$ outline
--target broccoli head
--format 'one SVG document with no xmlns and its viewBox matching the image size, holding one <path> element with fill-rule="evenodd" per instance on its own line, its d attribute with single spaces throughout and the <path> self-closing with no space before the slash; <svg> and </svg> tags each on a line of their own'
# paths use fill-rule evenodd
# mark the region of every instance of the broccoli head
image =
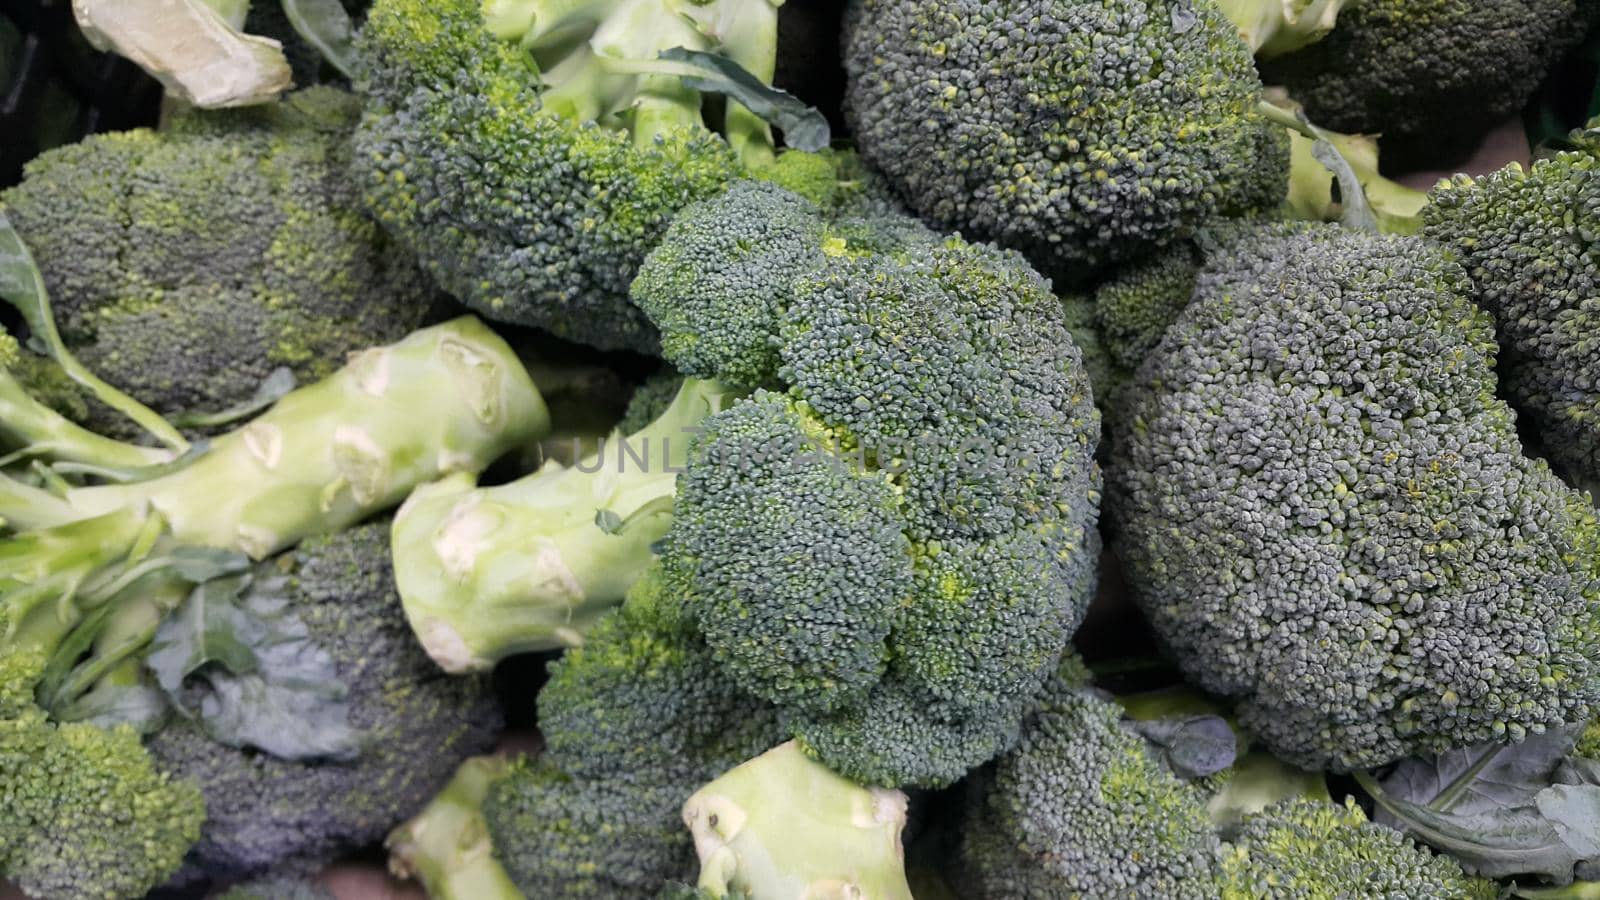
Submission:
<svg viewBox="0 0 1600 900">
<path fill-rule="evenodd" d="M 435 292 L 414 262 L 368 218 L 348 171 L 358 108 L 355 98 L 331 88 L 313 88 L 266 106 L 222 112 L 184 112 L 163 129 L 99 135 L 47 153 L 28 165 L 23 183 L 0 194 L 0 206 L 33 252 L 51 296 L 63 340 L 89 368 L 164 414 L 208 413 L 248 402 L 272 370 L 286 366 L 304 383 L 330 375 L 350 352 L 398 340 L 421 324 Z M 92 422 L 104 431 L 122 424 L 98 416 Z"/>
<path fill-rule="evenodd" d="M 402 612 L 391 574 L 387 522 L 377 521 L 302 542 L 296 549 L 263 563 L 259 578 L 277 586 L 314 644 L 329 655 L 347 697 L 348 725 L 359 733 L 359 752 L 351 759 L 284 759 L 254 747 L 238 748 L 215 740 L 197 723 L 178 717 L 148 738 L 147 745 L 162 770 L 197 786 L 205 797 L 206 821 L 188 863 L 218 880 L 315 869 L 345 853 L 381 839 L 394 824 L 423 807 L 468 755 L 488 750 L 501 726 L 500 711 L 482 678 L 443 678 L 415 641 Z"/>
<path fill-rule="evenodd" d="M 1359 885 L 1360 896 L 1406 899 L 1486 900 L 1498 894 L 1493 882 L 1467 877 L 1454 861 L 1432 855 L 1395 830 L 1368 822 L 1357 807 L 1331 804 L 1322 776 L 1298 772 L 1259 752 L 1234 759 L 1238 738 L 1218 717 L 1174 711 L 1148 719 L 1138 712 L 1137 696 L 1128 705 L 1088 686 L 1087 672 L 1075 658 L 1068 658 L 1042 695 L 1018 746 L 970 779 L 953 872 L 970 896 L 1007 900 L 1038 897 L 1319 898 L 1345 896 Z M 1180 750 L 1182 729 L 1191 726 L 1201 754 Z M 1174 766 L 1174 757 L 1208 761 L 1199 771 Z"/>
<path fill-rule="evenodd" d="M 126 724 L 108 730 L 89 723 L 55 723 L 35 703 L 33 687 L 43 673 L 46 660 L 41 653 L 0 648 L 0 785 L 0 874 L 40 899 L 141 896 L 176 872 L 188 848 L 197 838 L 205 811 L 200 791 L 161 772 L 143 748 L 136 729 Z M 0 605 L 0 634 L 6 630 L 6 609 Z"/>
<path fill-rule="evenodd" d="M 584 643 L 550 665 L 550 679 L 538 697 L 539 723 L 547 746 L 541 758 L 521 763 L 489 788 L 483 810 L 497 855 L 517 887 L 528 897 L 649 897 L 665 882 L 691 880 L 696 865 L 691 839 L 680 818 L 680 806 L 706 781 L 783 741 L 774 709 L 747 695 L 718 669 L 709 651 L 688 624 L 680 576 L 657 567 L 637 583 L 625 603 L 593 628 Z"/>
<path fill-rule="evenodd" d="M 1209 0 L 977 0 L 867 0 L 853 5 L 846 31 L 847 113 L 864 159 L 881 170 L 920 215 L 945 227 L 1020 250 L 1056 280 L 1081 281 L 1095 268 L 1118 262 L 1186 233 L 1211 215 L 1263 202 L 1276 208 L 1287 182 L 1288 146 L 1256 109 L 1262 90 L 1250 53 L 1234 26 Z"/>
<path fill-rule="evenodd" d="M 771 166 L 774 150 L 768 126 L 732 100 L 719 131 L 702 116 L 702 96 L 685 70 L 656 58 L 673 48 L 718 53 L 766 82 L 775 68 L 777 3 L 772 0 L 641 0 L 493 0 L 376 0 L 362 33 L 357 87 L 369 103 L 356 141 L 359 176 L 370 209 L 424 264 L 446 290 L 491 319 L 540 326 L 568 339 L 608 349 L 655 350 L 656 338 L 648 320 L 626 300 L 629 282 L 675 212 L 693 201 L 712 196 L 743 171 Z"/>
<path fill-rule="evenodd" d="M 1541 432 L 1544 452 L 1586 483 L 1600 478 L 1600 390 L 1593 379 L 1600 368 L 1600 344 L 1594 342 L 1600 309 L 1595 287 L 1600 275 L 1600 261 L 1593 247 L 1594 229 L 1600 225 L 1594 198 L 1600 195 L 1600 129 L 1574 133 L 1571 147 L 1526 169 L 1516 163 L 1481 179 L 1460 176 L 1435 188 L 1432 205 L 1425 210 L 1425 235 L 1457 252 L 1472 282 L 1472 297 L 1493 315 L 1506 350 L 1502 366 L 1508 394 L 1519 408 L 1529 413 Z"/>
<path fill-rule="evenodd" d="M 1567 489 L 1544 464 L 1524 455 L 1511 410 L 1497 396 L 1490 318 L 1468 302 L 1466 273 L 1431 243 L 1320 226 L 1268 225 L 1242 229 L 1208 255 L 1191 302 L 1134 377 L 1107 467 L 1120 550 L 1136 599 L 1186 672 L 1203 688 L 1237 700 L 1240 719 L 1270 750 L 1306 768 L 1344 770 L 1381 765 L 1415 752 L 1521 737 L 1587 715 L 1595 697 L 1596 521 L 1587 499 Z"/>
<path fill-rule="evenodd" d="M 1035 691 L 1081 618 L 1092 582 L 1099 475 L 1092 459 L 1099 429 L 1087 379 L 1060 303 L 1043 280 L 1014 253 L 937 237 L 893 214 L 856 209 L 833 219 L 777 188 L 752 184 L 684 212 L 635 283 L 635 297 L 662 328 L 663 345 L 680 371 L 734 378 L 759 390 L 705 421 L 680 478 L 665 553 L 688 572 L 694 618 L 719 664 L 745 689 L 781 707 L 803 748 L 849 778 L 888 786 L 949 783 L 1014 740 L 1021 703 Z"/>
<path fill-rule="evenodd" d="M 1285 85 L 1318 124 L 1340 131 L 1383 135 L 1385 148 L 1403 161 L 1430 160 L 1438 166 L 1441 153 L 1467 154 L 1487 131 L 1521 110 L 1560 55 L 1579 41 L 1600 12 L 1600 6 L 1586 0 L 1364 0 L 1341 13 L 1338 24 L 1325 39 L 1264 66 L 1266 81 Z"/>
</svg>

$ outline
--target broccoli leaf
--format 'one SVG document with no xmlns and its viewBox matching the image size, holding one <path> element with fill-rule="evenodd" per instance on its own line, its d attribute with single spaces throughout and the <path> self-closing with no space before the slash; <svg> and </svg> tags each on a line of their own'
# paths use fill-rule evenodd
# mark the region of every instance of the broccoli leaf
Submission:
<svg viewBox="0 0 1600 900">
<path fill-rule="evenodd" d="M 313 640 L 306 625 L 291 610 L 283 575 L 263 577 L 258 573 L 216 579 L 197 586 L 178 611 L 161 624 L 145 661 L 177 710 L 198 721 L 213 739 L 230 746 L 253 747 L 283 759 L 351 759 L 360 753 L 360 733 L 350 725 L 347 692 L 332 657 Z"/>
<path fill-rule="evenodd" d="M 1570 757 L 1581 728 L 1568 727 L 1530 736 L 1520 744 L 1483 746 L 1446 752 L 1432 758 L 1413 758 L 1402 761 L 1381 785 L 1365 773 L 1355 776 L 1377 803 L 1376 821 L 1405 831 L 1421 841 L 1456 857 L 1469 872 L 1489 877 L 1534 876 L 1562 885 L 1590 869 L 1600 852 L 1600 788 L 1589 777 L 1599 773 L 1590 761 Z"/>
<path fill-rule="evenodd" d="M 1172 772 L 1182 779 L 1200 778 L 1224 770 L 1233 764 L 1237 753 L 1238 738 L 1225 720 L 1213 714 L 1187 717 L 1134 721 L 1131 726 L 1150 743 Z"/>
<path fill-rule="evenodd" d="M 282 7 L 289 22 L 298 34 L 317 49 L 326 61 L 347 78 L 353 78 L 355 59 L 352 22 L 348 13 L 338 0 L 282 0 Z"/>
<path fill-rule="evenodd" d="M 661 51 L 659 59 L 686 65 L 702 74 L 683 76 L 684 85 L 693 90 L 724 95 L 738 102 L 782 132 L 786 146 L 806 152 L 815 152 L 825 149 L 831 141 L 831 133 L 825 116 L 789 93 L 767 85 L 732 59 L 707 52 L 676 47 Z"/>
</svg>

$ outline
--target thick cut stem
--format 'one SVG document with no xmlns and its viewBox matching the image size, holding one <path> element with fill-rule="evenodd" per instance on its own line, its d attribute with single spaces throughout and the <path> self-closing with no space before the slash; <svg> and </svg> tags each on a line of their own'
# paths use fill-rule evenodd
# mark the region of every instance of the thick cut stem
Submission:
<svg viewBox="0 0 1600 900">
<path fill-rule="evenodd" d="M 420 881 L 431 900 L 522 900 L 522 896 L 496 858 L 481 807 L 492 785 L 507 773 L 513 763 L 507 758 L 488 756 L 467 759 L 442 791 L 417 816 L 397 827 L 386 839 L 390 871 L 398 877 Z"/>
<path fill-rule="evenodd" d="M 423 646 L 441 667 L 452 672 L 484 670 L 509 654 L 578 645 L 590 624 L 620 601 L 652 561 L 651 547 L 670 527 L 670 502 L 693 428 L 725 403 L 726 390 L 713 382 L 690 379 L 663 414 L 635 435 L 611 438 L 571 468 L 552 464 L 514 483 L 479 489 L 469 475 L 458 476 L 418 489 L 395 517 L 392 534 L 396 582 L 406 613 Z M 621 521 L 625 527 L 606 529 L 601 524 Z"/>
<path fill-rule="evenodd" d="M 164 517 L 177 542 L 238 550 L 260 559 L 313 535 L 336 531 L 402 500 L 415 486 L 457 471 L 478 471 L 507 451 L 536 439 L 550 427 L 544 402 L 508 345 L 475 318 L 466 317 L 417 332 L 395 345 L 363 351 L 331 377 L 285 396 L 272 410 L 240 429 L 216 439 L 203 455 L 174 472 L 144 482 L 84 488 L 68 492 L 68 503 L 88 515 L 119 509 L 153 508 Z"/>
<path fill-rule="evenodd" d="M 1334 29 L 1340 12 L 1357 4 L 1360 0 L 1215 0 L 1219 8 L 1236 27 L 1244 41 L 1258 57 L 1265 59 L 1286 54 L 1319 41 Z"/>
</svg>

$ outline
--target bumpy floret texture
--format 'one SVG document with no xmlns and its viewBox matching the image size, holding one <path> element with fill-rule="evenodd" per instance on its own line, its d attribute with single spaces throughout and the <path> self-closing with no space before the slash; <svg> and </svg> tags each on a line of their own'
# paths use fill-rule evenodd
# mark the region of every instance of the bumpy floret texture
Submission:
<svg viewBox="0 0 1600 900">
<path fill-rule="evenodd" d="M 207 821 L 189 861 L 197 872 L 223 879 L 312 870 L 341 854 L 381 839 L 393 825 L 419 810 L 447 782 L 462 759 L 489 749 L 501 725 L 500 710 L 481 679 L 445 676 L 420 648 L 403 615 L 389 563 L 387 522 L 376 522 L 306 542 L 293 552 L 289 586 L 297 614 L 334 661 L 348 691 L 350 724 L 362 733 L 362 753 L 353 761 L 291 761 L 214 742 L 196 725 L 177 719 L 148 739 L 149 747 L 164 769 L 199 786 L 206 799 Z"/>
<path fill-rule="evenodd" d="M 1241 722 L 1282 757 L 1307 769 L 1372 767 L 1418 752 L 1510 739 L 1585 716 L 1594 700 L 1594 518 L 1585 498 L 1565 488 L 1544 463 L 1524 456 L 1509 408 L 1496 397 L 1490 319 L 1466 299 L 1466 274 L 1431 244 L 1319 226 L 1259 228 L 1213 253 L 1198 280 L 1194 300 L 1139 372 L 1108 469 L 1121 552 L 1137 600 L 1186 672 L 1207 690 L 1236 699 Z"/>
<path fill-rule="evenodd" d="M 1382 134 L 1388 159 L 1438 159 L 1441 152 L 1469 152 L 1486 132 L 1523 108 L 1550 68 L 1566 50 L 1578 42 L 1600 12 L 1600 5 L 1588 0 L 1365 0 L 1340 12 L 1337 26 L 1326 38 L 1264 67 L 1267 83 L 1286 85 L 1317 125 L 1344 133 Z"/>
<path fill-rule="evenodd" d="M 1186 232 L 1211 215 L 1260 204 L 1277 207 L 1287 186 L 1287 145 L 1256 112 L 1262 88 L 1248 51 L 1227 19 L 1209 3 L 1165 0 L 865 0 L 854 5 L 847 27 L 845 61 L 850 78 L 846 111 L 864 159 L 882 170 L 918 213 L 944 227 L 1021 250 L 1056 280 L 1081 280 L 1089 268 L 1123 260 Z"/>
<path fill-rule="evenodd" d="M 636 141 L 626 132 L 543 108 L 539 69 L 528 53 L 486 31 L 480 0 L 377 0 L 362 33 L 358 89 L 368 101 L 357 139 L 358 172 L 369 208 L 402 243 L 412 249 L 443 288 L 490 319 L 543 327 L 563 338 L 604 348 L 655 352 L 657 339 L 648 319 L 627 301 L 627 289 L 644 258 L 679 208 L 719 192 L 741 169 L 734 153 L 719 135 L 701 126 L 670 129 L 648 141 Z"/>
<path fill-rule="evenodd" d="M 295 94 L 279 104 L 239 111 L 183 113 L 161 132 L 143 130 L 95 136 L 45 154 L 28 165 L 24 182 L 0 195 L 0 203 L 30 248 L 45 280 L 64 339 L 88 367 L 162 413 L 212 412 L 249 400 L 271 370 L 286 365 L 303 384 L 331 374 L 351 351 L 395 341 L 422 323 L 434 291 L 412 261 L 367 217 L 348 173 L 349 141 L 358 113 L 354 97 L 326 87 Z M 107 415 L 106 428 L 119 429 L 123 423 Z"/>
<path fill-rule="evenodd" d="M 1206 811 L 1207 793 L 1202 785 L 1174 778 L 1134 730 L 1121 726 L 1123 708 L 1085 688 L 1087 673 L 1079 662 L 1069 658 L 1043 694 L 1019 745 L 969 782 L 967 812 L 957 864 L 967 895 L 1000 900 L 1049 896 L 1209 898 L 1217 895 L 1213 869 L 1222 844 Z"/>
<path fill-rule="evenodd" d="M 528 897 L 614 898 L 651 896 L 665 881 L 692 881 L 697 865 L 690 836 L 682 825 L 679 809 L 705 781 L 782 741 L 774 709 L 746 695 L 721 672 L 684 617 L 682 579 L 656 569 L 637 585 L 624 604 L 551 667 L 551 679 L 539 696 L 539 720 L 547 746 L 543 756 L 520 767 L 493 787 L 484 810 L 497 855 L 520 890 Z"/>
<path fill-rule="evenodd" d="M 1060 306 L 1045 282 L 1014 253 L 921 237 L 885 253 L 843 251 L 825 258 L 793 284 L 788 306 L 773 310 L 779 391 L 764 391 L 707 421 L 680 482 L 667 553 L 688 573 L 694 616 L 717 660 L 748 692 L 780 706 L 805 749 L 850 778 L 882 785 L 949 783 L 1014 741 L 1021 711 L 1050 670 L 1082 615 L 1093 584 L 1099 475 L 1092 459 L 1099 426 L 1086 376 Z"/>
<path fill-rule="evenodd" d="M 1352 799 L 1344 807 L 1324 802 L 1294 800 L 1281 802 L 1248 819 L 1221 861 L 1224 897 L 1270 897 L 1288 900 L 1319 900 L 1346 895 L 1359 885 L 1360 896 L 1383 900 L 1489 900 L 1501 894 L 1495 882 L 1465 876 L 1459 864 L 1446 857 L 1436 856 L 1393 829 L 1370 822 Z"/>
<path fill-rule="evenodd" d="M 1506 389 L 1514 404 L 1532 416 L 1542 434 L 1545 453 L 1586 482 L 1600 477 L 1600 365 L 1600 251 L 1593 239 L 1600 222 L 1600 129 L 1573 134 L 1575 148 L 1535 163 L 1529 170 L 1515 164 L 1477 180 L 1461 176 L 1438 187 L 1424 212 L 1426 236 L 1455 250 L 1472 281 L 1474 299 L 1493 315 L 1506 352 L 1502 365 Z"/>
<path fill-rule="evenodd" d="M 205 813 L 199 791 L 159 772 L 131 726 L 106 731 L 87 723 L 57 724 L 50 721 L 31 696 L 44 660 L 36 654 L 16 652 L 0 656 L 0 786 L 0 874 L 30 893 L 41 897 L 117 897 L 142 895 L 178 869 L 185 852 L 196 839 Z"/>
</svg>

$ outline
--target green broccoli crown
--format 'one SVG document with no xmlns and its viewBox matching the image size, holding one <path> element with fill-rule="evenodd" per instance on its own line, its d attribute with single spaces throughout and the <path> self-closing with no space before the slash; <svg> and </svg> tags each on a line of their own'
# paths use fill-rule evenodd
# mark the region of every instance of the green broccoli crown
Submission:
<svg viewBox="0 0 1600 900">
<path fill-rule="evenodd" d="M 1095 290 L 1093 299 L 1095 318 L 1108 355 L 1123 378 L 1131 378 L 1132 374 L 1155 349 L 1166 330 L 1179 316 L 1191 299 L 1200 265 L 1200 254 L 1192 242 L 1181 242 L 1121 270 Z"/>
<path fill-rule="evenodd" d="M 1600 129 L 1574 133 L 1575 147 L 1523 169 L 1518 163 L 1476 180 L 1461 176 L 1438 187 L 1424 212 L 1426 236 L 1455 250 L 1472 281 L 1472 297 L 1493 315 L 1507 352 L 1503 367 L 1508 395 L 1539 425 L 1546 454 L 1584 479 L 1600 478 L 1600 391 L 1593 374 L 1600 369 L 1600 349 L 1593 337 L 1600 325 L 1593 302 L 1600 266 L 1592 249 L 1593 234 L 1600 221 L 1592 199 L 1600 189 Z"/>
<path fill-rule="evenodd" d="M 1087 672 L 1070 656 L 1049 684 L 1016 747 L 969 782 L 967 813 L 957 867 L 971 897 L 1010 898 L 1041 896 L 1149 896 L 1203 898 L 1216 896 L 1213 869 L 1221 844 L 1206 808 L 1208 793 L 1200 783 L 1179 780 L 1147 747 L 1145 739 L 1122 723 L 1122 707 L 1086 688 Z"/>
<path fill-rule="evenodd" d="M 1318 125 L 1347 133 L 1382 133 L 1386 151 L 1411 158 L 1438 158 L 1441 148 L 1464 153 L 1474 147 L 1483 134 L 1523 108 L 1552 65 L 1585 34 L 1600 8 L 1584 0 L 1365 0 L 1340 13 L 1337 26 L 1326 38 L 1264 67 L 1267 83 L 1284 84 Z"/>
<path fill-rule="evenodd" d="M 774 711 L 740 691 L 718 668 L 686 620 L 681 576 L 657 566 L 636 585 L 624 605 L 597 624 L 584 641 L 551 665 L 550 680 L 539 696 L 539 718 L 547 749 L 539 760 L 519 766 L 492 787 L 483 810 L 498 855 L 515 884 L 529 897 L 588 897 L 649 896 L 666 881 L 691 879 L 696 865 L 690 837 L 681 824 L 679 808 L 703 782 L 782 741 Z"/>
<path fill-rule="evenodd" d="M 1082 280 L 1088 269 L 1119 261 L 1182 234 L 1216 212 L 1280 202 L 1287 183 L 1287 147 L 1255 109 L 1262 93 L 1249 51 L 1225 16 L 1210 4 L 1158 0 L 981 0 L 956 4 L 946 0 L 868 0 L 854 5 L 846 32 L 845 65 L 850 77 L 846 110 L 866 161 L 881 169 L 921 216 L 1021 250 L 1055 279 Z"/>
<path fill-rule="evenodd" d="M 1207 690 L 1236 699 L 1241 722 L 1276 753 L 1304 768 L 1342 770 L 1380 765 L 1416 752 L 1504 740 L 1584 717 L 1594 701 L 1594 518 L 1585 500 L 1521 450 L 1510 409 L 1496 397 L 1490 318 L 1466 300 L 1466 274 L 1430 243 L 1319 226 L 1272 225 L 1244 232 L 1209 256 L 1191 303 L 1137 374 L 1108 465 L 1121 551 L 1136 598 L 1188 674 Z"/>
<path fill-rule="evenodd" d="M 1408 900 L 1490 900 L 1501 895 L 1495 882 L 1466 875 L 1459 864 L 1447 857 L 1436 856 L 1393 829 L 1370 822 L 1352 799 L 1343 806 L 1306 800 L 1286 800 L 1248 818 L 1222 858 L 1223 898 L 1273 897 L 1288 900 L 1323 900 L 1359 885 L 1363 896 Z"/>
<path fill-rule="evenodd" d="M 177 116 L 166 130 L 99 135 L 45 154 L 29 164 L 24 182 L 0 195 L 0 203 L 39 263 L 65 341 L 91 369 L 163 413 L 212 412 L 248 401 L 272 369 L 288 366 L 303 383 L 330 375 L 350 352 L 397 340 L 421 323 L 434 292 L 413 262 L 367 217 L 347 172 L 357 111 L 356 99 L 330 88 L 313 88 L 273 105 L 218 113 L 190 112 Z M 127 428 L 120 419 L 106 417 L 104 428 Z"/>
<path fill-rule="evenodd" d="M 990 248 L 918 238 L 889 253 L 825 254 L 794 283 L 792 300 L 776 313 L 777 380 L 787 392 L 763 391 L 708 420 L 682 477 L 666 552 L 689 571 L 694 616 L 717 660 L 747 690 L 780 706 L 802 747 L 851 779 L 885 785 L 949 783 L 1014 740 L 1022 706 L 1049 672 L 1092 592 L 1099 473 L 1092 460 L 1099 427 L 1087 380 L 1057 299 L 1019 256 Z"/>
<path fill-rule="evenodd" d="M 657 339 L 648 319 L 627 301 L 627 286 L 677 210 L 714 194 L 747 168 L 771 164 L 771 135 L 743 106 L 730 102 L 722 133 L 710 128 L 701 115 L 701 95 L 676 74 L 639 74 L 627 66 L 654 64 L 660 51 L 678 47 L 723 53 L 763 80 L 770 80 L 775 54 L 775 5 L 768 0 L 686 3 L 675 0 L 559 2 L 552 0 L 377 0 L 359 41 L 361 61 L 356 84 L 369 103 L 357 139 L 357 163 L 368 206 L 449 292 L 492 319 L 543 327 L 565 338 L 601 347 L 655 352 Z"/>
<path fill-rule="evenodd" d="M 359 734 L 359 754 L 352 760 L 288 760 L 266 752 L 229 746 L 212 739 L 194 722 L 176 717 L 147 741 L 162 769 L 198 786 L 205 798 L 208 818 L 189 860 L 209 875 L 223 880 L 264 875 L 288 867 L 313 868 L 381 838 L 395 822 L 424 805 L 449 779 L 462 759 L 490 748 L 501 724 L 500 712 L 483 678 L 443 678 L 417 643 L 402 612 L 391 574 L 387 521 L 378 521 L 301 543 L 294 551 L 260 564 L 260 579 L 281 577 L 283 595 L 316 644 L 331 656 L 348 699 L 348 721 Z"/>
<path fill-rule="evenodd" d="M 142 895 L 175 872 L 198 835 L 206 813 L 199 790 L 159 772 L 133 728 L 124 725 L 108 731 L 87 723 L 55 724 L 34 703 L 33 690 L 45 663 L 41 654 L 15 650 L 0 653 L 0 785 L 0 874 L 37 897 L 118 897 Z"/>
</svg>

